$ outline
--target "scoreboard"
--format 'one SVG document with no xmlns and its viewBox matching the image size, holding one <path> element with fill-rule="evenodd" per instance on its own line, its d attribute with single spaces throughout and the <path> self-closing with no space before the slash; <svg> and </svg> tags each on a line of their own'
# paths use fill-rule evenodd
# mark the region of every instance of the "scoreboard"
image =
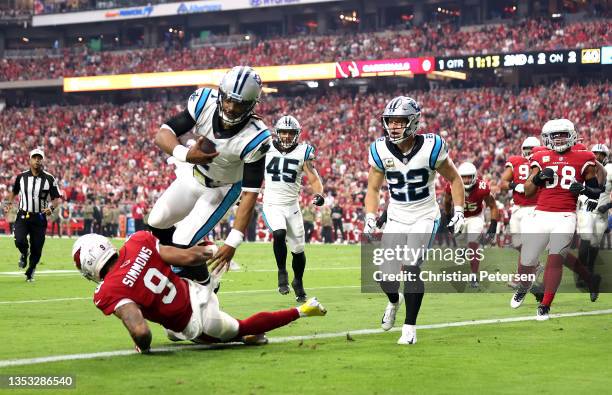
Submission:
<svg viewBox="0 0 612 395">
<path fill-rule="evenodd" d="M 450 57 L 436 57 L 435 62 L 435 71 L 460 70 L 468 71 L 471 70 L 482 70 L 500 68 L 514 68 L 530 66 L 537 67 L 556 65 L 595 64 L 603 64 L 601 53 L 603 48 L 587 48 L 581 49 L 526 52 L 513 52 L 498 54 L 487 54 L 469 55 Z"/>
</svg>

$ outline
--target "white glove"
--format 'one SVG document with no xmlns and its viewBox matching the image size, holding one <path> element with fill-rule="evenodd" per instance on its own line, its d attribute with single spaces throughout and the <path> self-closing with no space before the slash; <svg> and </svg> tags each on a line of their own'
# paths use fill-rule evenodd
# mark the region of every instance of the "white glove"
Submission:
<svg viewBox="0 0 612 395">
<path fill-rule="evenodd" d="M 465 225 L 465 221 L 464 216 L 463 207 L 459 206 L 455 206 L 454 210 L 454 214 L 448 224 L 448 228 L 453 230 L 453 233 L 456 235 L 461 233 L 464 229 Z"/>
<path fill-rule="evenodd" d="M 363 233 L 367 235 L 371 234 L 375 231 L 376 227 L 376 218 L 375 214 L 371 213 L 367 213 L 365 217 L 365 222 L 364 226 Z"/>
<path fill-rule="evenodd" d="M 524 184 L 517 184 L 514 189 L 515 192 L 523 194 L 525 193 Z"/>
</svg>

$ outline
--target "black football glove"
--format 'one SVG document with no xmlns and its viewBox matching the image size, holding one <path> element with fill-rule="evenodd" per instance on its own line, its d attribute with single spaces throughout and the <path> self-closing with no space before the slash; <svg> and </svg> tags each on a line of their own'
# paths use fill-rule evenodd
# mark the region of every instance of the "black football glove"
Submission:
<svg viewBox="0 0 612 395">
<path fill-rule="evenodd" d="M 597 208 L 597 210 L 600 214 L 604 214 L 608 212 L 612 207 L 612 203 L 607 203 L 609 204 L 603 205 Z"/>
<path fill-rule="evenodd" d="M 586 211 L 590 212 L 594 212 L 597 207 L 598 201 L 593 199 L 588 199 L 586 202 Z"/>
<path fill-rule="evenodd" d="M 580 195 L 585 189 L 584 185 L 580 183 L 576 182 L 574 182 L 570 185 L 569 190 L 571 192 L 576 196 Z"/>
<path fill-rule="evenodd" d="M 541 187 L 545 185 L 547 181 L 551 181 L 554 180 L 554 176 L 555 174 L 553 169 L 549 168 L 545 168 L 545 169 L 541 171 L 533 177 L 532 182 L 537 186 Z"/>
<path fill-rule="evenodd" d="M 317 206 L 323 206 L 324 202 L 325 201 L 323 196 L 319 194 L 315 194 L 315 195 L 312 200 L 312 204 L 316 205 Z"/>
<path fill-rule="evenodd" d="M 496 234 L 497 228 L 497 220 L 492 219 L 489 227 L 486 234 L 484 235 L 483 240 L 482 239 L 484 245 L 492 243 Z"/>
<path fill-rule="evenodd" d="M 387 221 L 387 210 L 385 210 L 382 214 L 376 221 L 376 225 L 379 229 L 383 227 L 383 226 Z"/>
</svg>

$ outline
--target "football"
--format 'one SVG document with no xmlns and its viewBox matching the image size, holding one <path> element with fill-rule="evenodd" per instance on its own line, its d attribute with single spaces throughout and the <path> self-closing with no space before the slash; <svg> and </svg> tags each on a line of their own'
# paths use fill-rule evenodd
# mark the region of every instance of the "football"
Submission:
<svg viewBox="0 0 612 395">
<path fill-rule="evenodd" d="M 216 146 L 212 141 L 205 137 L 201 137 L 198 141 L 197 144 L 199 149 L 203 152 L 208 154 L 216 152 Z"/>
<path fill-rule="evenodd" d="M 218 251 L 219 250 L 218 246 L 214 243 L 208 240 L 205 240 L 201 242 L 197 245 L 204 246 L 206 251 L 206 252 L 211 254 L 211 257 L 215 255 Z"/>
</svg>

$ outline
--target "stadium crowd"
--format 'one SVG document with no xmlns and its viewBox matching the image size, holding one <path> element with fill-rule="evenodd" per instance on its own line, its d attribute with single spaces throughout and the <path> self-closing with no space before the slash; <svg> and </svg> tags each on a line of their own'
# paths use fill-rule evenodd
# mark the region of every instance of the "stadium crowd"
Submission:
<svg viewBox="0 0 612 395">
<path fill-rule="evenodd" d="M 174 166 L 166 164 L 166 158 L 154 144 L 154 137 L 160 125 L 183 106 L 184 102 L 136 102 L 124 105 L 7 108 L 0 113 L 0 148 L 3 171 L 0 175 L 0 197 L 11 187 L 14 177 L 26 164 L 28 150 L 39 145 L 47 152 L 47 167 L 60 181 L 60 188 L 76 213 L 89 201 L 94 199 L 111 204 L 121 203 L 125 214 L 132 212 L 129 201 L 150 207 L 175 177 Z M 485 178 L 497 183 L 507 156 L 520 152 L 520 145 L 525 137 L 539 134 L 543 123 L 550 117 L 565 117 L 575 122 L 581 142 L 586 144 L 603 143 L 610 146 L 612 142 L 608 127 L 610 116 L 610 83 L 569 86 L 566 82 L 557 82 L 552 85 L 531 87 L 515 91 L 500 88 L 456 89 L 410 92 L 422 106 L 421 131 L 440 133 L 446 140 L 456 163 L 468 160 L 474 163 Z M 374 139 L 382 135 L 379 116 L 387 100 L 399 92 L 381 92 L 357 94 L 338 89 L 321 94 L 304 95 L 299 97 L 265 96 L 257 110 L 271 126 L 280 115 L 292 114 L 301 122 L 303 129 L 300 139 L 316 146 L 316 166 L 325 183 L 327 207 L 341 206 L 343 210 L 344 221 L 357 222 L 361 214 L 368 170 L 366 147 Z M 308 190 L 303 195 L 302 205 L 307 207 L 311 198 Z M 439 191 L 445 186 L 437 184 Z"/>
<path fill-rule="evenodd" d="M 300 36 L 292 38 L 257 40 L 232 47 L 210 46 L 199 48 L 184 48 L 168 46 L 150 49 L 93 52 L 85 47 L 64 49 L 62 55 L 19 59 L 1 59 L 0 64 L 0 81 L 47 79 L 75 76 L 192 70 L 228 67 L 244 64 L 256 66 L 326 62 L 357 59 L 376 59 L 412 57 L 428 55 L 438 56 L 532 50 L 568 49 L 612 44 L 612 33 L 608 19 L 583 21 L 566 24 L 545 19 L 527 19 L 511 24 L 499 24 L 459 29 L 455 25 L 432 23 L 408 29 L 383 31 L 378 33 L 342 34 L 319 36 Z"/>
</svg>

